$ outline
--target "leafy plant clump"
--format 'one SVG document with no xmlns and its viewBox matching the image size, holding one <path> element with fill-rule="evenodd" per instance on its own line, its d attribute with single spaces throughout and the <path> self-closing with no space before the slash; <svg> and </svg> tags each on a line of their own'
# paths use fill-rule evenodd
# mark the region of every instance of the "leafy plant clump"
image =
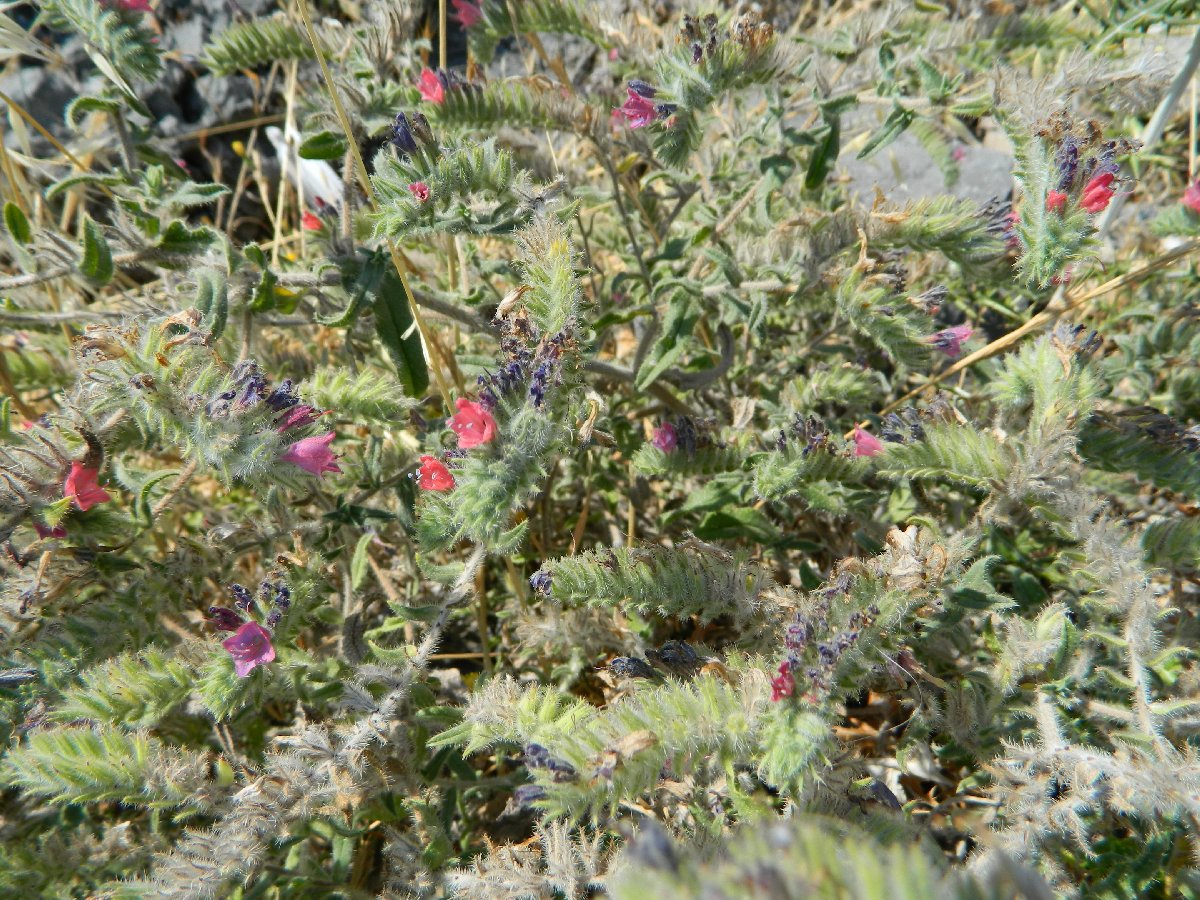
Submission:
<svg viewBox="0 0 1200 900">
<path fill-rule="evenodd" d="M 0 294 L 0 729 L 0 892 L 6 896 L 205 897 L 1194 897 L 1200 895 L 1200 685 L 1194 652 L 1200 596 L 1200 184 L 1187 94 L 1200 59 L 1200 21 L 1188 3 L 1085 3 L 755 4 L 757 10 L 563 0 L 280 5 L 273 15 L 221 20 L 200 53 L 184 50 L 181 6 L 132 0 L 51 0 L 0 19 L 11 70 L 71 85 L 61 120 L 6 94 Z M 182 97 L 212 105 L 197 131 L 166 111 Z"/>
</svg>

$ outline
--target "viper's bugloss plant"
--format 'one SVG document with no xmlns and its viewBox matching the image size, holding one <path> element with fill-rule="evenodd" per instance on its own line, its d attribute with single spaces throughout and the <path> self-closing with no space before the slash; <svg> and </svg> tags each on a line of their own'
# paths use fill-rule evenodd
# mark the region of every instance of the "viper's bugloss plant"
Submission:
<svg viewBox="0 0 1200 900">
<path fill-rule="evenodd" d="M 337 21 L 303 3 L 234 23 L 225 9 L 86 0 L 55 0 L 0 20 L 10 66 L 0 286 L 0 728 L 0 895 L 215 897 L 1188 897 L 1200 895 L 1197 634 L 1200 551 L 1200 323 L 1192 255 L 1200 244 L 1200 194 L 1184 97 L 1200 56 L 1195 17 L 1177 3 L 860 6 L 764 5 L 774 19 L 720 9 L 554 0 L 454 0 L 445 8 L 369 0 Z"/>
</svg>

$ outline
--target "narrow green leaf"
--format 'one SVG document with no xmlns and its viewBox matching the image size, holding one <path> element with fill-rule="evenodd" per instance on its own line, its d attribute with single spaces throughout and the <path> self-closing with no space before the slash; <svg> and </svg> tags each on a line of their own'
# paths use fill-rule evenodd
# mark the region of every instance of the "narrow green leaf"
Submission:
<svg viewBox="0 0 1200 900">
<path fill-rule="evenodd" d="M 814 148 L 811 156 L 804 183 L 806 189 L 813 190 L 823 185 L 828 174 L 836 162 L 840 149 L 840 116 L 835 112 L 823 110 L 827 128 L 825 135 Z"/>
<path fill-rule="evenodd" d="M 103 286 L 113 278 L 114 269 L 111 251 L 100 226 L 93 220 L 89 218 L 85 221 L 83 249 L 84 253 L 80 266 L 81 273 L 96 286 Z"/>
<path fill-rule="evenodd" d="M 895 102 L 892 108 L 880 129 L 871 138 L 857 155 L 857 159 L 866 159 L 891 143 L 907 129 L 915 117 L 914 113 Z"/>
<path fill-rule="evenodd" d="M 305 139 L 298 149 L 298 154 L 302 159 L 317 160 L 341 159 L 346 155 L 347 145 L 344 139 L 339 134 L 327 130 Z"/>
<path fill-rule="evenodd" d="M 22 210 L 14 203 L 10 201 L 5 203 L 4 210 L 4 217 L 6 229 L 15 242 L 20 245 L 28 245 L 32 239 L 32 232 L 29 222 Z"/>
<path fill-rule="evenodd" d="M 388 353 L 407 392 L 414 397 L 422 396 L 429 385 L 429 375 L 420 336 L 415 327 L 405 291 L 399 277 L 386 254 L 378 253 L 364 269 L 363 278 L 375 277 L 375 299 L 374 308 L 377 334 Z"/>
<path fill-rule="evenodd" d="M 376 536 L 373 532 L 365 532 L 359 539 L 356 545 L 352 559 L 351 568 L 352 585 L 355 589 L 359 588 L 365 579 L 369 564 L 369 546 Z"/>
</svg>

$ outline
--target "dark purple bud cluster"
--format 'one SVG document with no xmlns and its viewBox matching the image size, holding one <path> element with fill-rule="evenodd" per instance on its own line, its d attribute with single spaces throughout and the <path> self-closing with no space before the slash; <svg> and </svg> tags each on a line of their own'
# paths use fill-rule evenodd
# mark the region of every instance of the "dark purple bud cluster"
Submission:
<svg viewBox="0 0 1200 900">
<path fill-rule="evenodd" d="M 532 808 L 534 804 L 546 798 L 547 794 L 544 788 L 535 784 L 519 785 L 514 791 L 511 800 L 513 806 L 519 810 Z"/>
<path fill-rule="evenodd" d="M 883 424 L 879 434 L 883 441 L 902 444 L 924 440 L 925 433 L 919 412 L 912 408 L 906 408 L 897 413 L 891 413 L 884 417 Z"/>
<path fill-rule="evenodd" d="M 253 602 L 253 596 L 242 584 L 234 583 L 229 586 L 229 591 L 236 607 L 244 611 L 248 611 Z"/>
<path fill-rule="evenodd" d="M 913 305 L 928 315 L 935 315 L 940 309 L 948 294 L 946 286 L 938 285 L 923 292 L 910 299 Z"/>
<path fill-rule="evenodd" d="M 291 605 L 291 591 L 287 584 L 281 580 L 275 581 L 268 579 L 261 582 L 257 594 L 259 603 L 270 610 L 266 620 L 267 627 L 274 628 Z M 228 609 L 213 606 L 209 610 L 210 618 L 216 627 L 222 630 L 235 630 L 245 621 L 240 614 Z M 255 598 L 245 586 L 237 583 L 229 584 L 228 589 L 236 609 L 249 614 L 255 605 Z M 237 623 L 227 628 L 228 623 Z"/>
<path fill-rule="evenodd" d="M 994 197 L 981 207 L 978 216 L 983 221 L 985 231 L 990 235 L 1004 240 L 1009 248 L 1017 248 L 1020 244 L 1020 239 L 1015 227 L 1015 216 L 1010 193 L 1007 198 Z"/>
<path fill-rule="evenodd" d="M 206 414 L 212 419 L 223 419 L 235 414 L 255 409 L 261 404 L 278 414 L 275 418 L 274 427 L 281 432 L 310 425 L 319 417 L 320 411 L 310 406 L 302 404 L 291 379 L 285 379 L 273 388 L 268 378 L 253 361 L 247 360 L 240 363 L 233 369 L 226 384 L 233 383 L 205 405 Z M 191 402 L 199 404 L 200 399 L 193 397 Z"/>
<path fill-rule="evenodd" d="M 784 452 L 793 441 L 801 448 L 802 455 L 806 456 L 815 451 L 831 449 L 831 439 L 829 431 L 821 420 L 812 415 L 805 417 L 796 413 L 790 426 L 779 431 L 775 444 L 777 450 Z"/>
<path fill-rule="evenodd" d="M 1099 152 L 1087 158 L 1080 167 L 1079 186 L 1085 186 L 1094 178 L 1105 173 L 1115 176 L 1120 174 L 1120 167 L 1117 161 L 1117 156 L 1129 149 L 1126 141 L 1108 141 L 1101 145 Z"/>
<path fill-rule="evenodd" d="M 658 650 L 651 649 L 646 651 L 646 658 L 649 663 L 658 669 L 674 676 L 682 678 L 689 678 L 695 675 L 702 665 L 702 660 L 696 652 L 688 643 L 676 640 L 665 642 Z"/>
<path fill-rule="evenodd" d="M 637 79 L 633 79 L 627 82 L 628 89 L 632 91 L 636 94 L 646 99 L 653 99 L 657 93 L 657 89 L 643 80 Z"/>
<path fill-rule="evenodd" d="M 707 56 L 711 58 L 716 52 L 719 40 L 717 15 L 709 14 L 699 20 L 690 15 L 684 15 L 680 36 L 680 41 L 688 45 L 691 51 L 692 64 L 698 64 Z"/>
<path fill-rule="evenodd" d="M 1089 329 L 1083 325 L 1060 321 L 1053 331 L 1051 338 L 1052 344 L 1062 355 L 1072 357 L 1081 362 L 1091 357 L 1103 345 L 1103 340 L 1096 331 Z"/>
<path fill-rule="evenodd" d="M 539 744 L 529 743 L 524 750 L 525 766 L 530 769 L 544 769 L 550 772 L 552 780 L 557 783 L 575 780 L 578 776 L 577 770 L 570 764 L 551 755 L 548 749 Z"/>
<path fill-rule="evenodd" d="M 614 675 L 620 678 L 631 678 L 658 679 L 658 674 L 653 667 L 643 660 L 637 657 L 615 657 L 608 663 L 608 670 Z"/>
<path fill-rule="evenodd" d="M 1055 164 L 1058 172 L 1058 179 L 1055 189 L 1061 193 L 1069 193 L 1074 183 L 1080 160 L 1080 147 L 1079 142 L 1076 138 L 1068 136 L 1061 143 L 1056 154 Z"/>
<path fill-rule="evenodd" d="M 538 339 L 538 329 L 524 316 L 518 316 L 511 320 L 502 320 L 501 351 L 508 359 L 497 372 L 478 376 L 479 401 L 489 412 L 494 410 L 501 398 L 512 394 L 522 387 L 526 388 L 527 396 L 537 410 L 543 409 L 551 389 L 562 384 L 562 364 L 565 351 L 574 347 L 573 329 L 571 322 L 562 331 L 538 341 L 536 349 L 531 350 L 529 344 Z"/>
<path fill-rule="evenodd" d="M 423 148 L 428 148 L 434 146 L 432 131 L 425 116 L 419 112 L 407 115 L 403 112 L 398 112 L 391 127 L 390 142 L 403 154 L 415 154 Z M 440 73 L 439 78 L 443 80 L 443 84 L 447 83 L 444 73 Z"/>
<path fill-rule="evenodd" d="M 547 596 L 551 596 L 552 578 L 549 572 L 542 570 L 535 573 L 529 580 L 531 589 L 537 593 Z"/>
</svg>

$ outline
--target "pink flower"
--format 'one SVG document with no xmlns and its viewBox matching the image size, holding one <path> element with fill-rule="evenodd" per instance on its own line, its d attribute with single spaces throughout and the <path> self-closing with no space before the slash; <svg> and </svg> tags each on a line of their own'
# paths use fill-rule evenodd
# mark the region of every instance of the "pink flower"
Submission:
<svg viewBox="0 0 1200 900">
<path fill-rule="evenodd" d="M 455 485 L 455 480 L 445 465 L 434 457 L 426 455 L 420 457 L 421 465 L 419 471 L 418 485 L 424 490 L 443 491 L 452 489 Z"/>
<path fill-rule="evenodd" d="M 64 497 L 73 497 L 76 506 L 81 510 L 85 511 L 98 504 L 110 501 L 112 497 L 102 488 L 97 483 L 98 469 L 85 467 L 79 462 L 73 462 L 71 469 L 64 483 Z"/>
<path fill-rule="evenodd" d="M 670 453 L 676 448 L 678 441 L 677 431 L 674 426 L 669 423 L 664 423 L 657 427 L 653 433 L 651 440 L 652 445 L 664 453 Z"/>
<path fill-rule="evenodd" d="M 440 104 L 444 101 L 445 89 L 443 82 L 433 70 L 426 68 L 421 72 L 418 88 L 423 100 L 436 104 Z"/>
<path fill-rule="evenodd" d="M 336 435 L 332 431 L 320 436 L 305 438 L 289 446 L 280 459 L 292 463 L 309 472 L 319 476 L 326 472 L 342 472 L 336 462 L 337 456 L 328 448 Z"/>
<path fill-rule="evenodd" d="M 68 533 L 65 527 L 59 525 L 52 528 L 46 526 L 39 522 L 34 521 L 34 528 L 40 539 L 53 538 L 66 538 Z"/>
<path fill-rule="evenodd" d="M 966 157 L 966 149 L 961 143 L 954 146 L 951 154 L 952 158 L 955 162 L 960 162 Z"/>
<path fill-rule="evenodd" d="M 854 430 L 853 437 L 855 447 L 854 456 L 859 457 L 865 456 L 869 457 L 877 455 L 883 451 L 883 444 L 874 436 L 860 427 L 856 426 Z"/>
<path fill-rule="evenodd" d="M 1087 211 L 1094 214 L 1106 209 L 1116 192 L 1110 187 L 1116 176 L 1111 172 L 1101 172 L 1093 177 L 1084 188 L 1080 204 Z"/>
<path fill-rule="evenodd" d="M 303 230 L 314 231 L 322 230 L 323 224 L 320 218 L 314 214 L 308 211 L 304 211 L 302 215 L 301 223 Z"/>
<path fill-rule="evenodd" d="M 471 0 L 450 0 L 455 9 L 457 19 L 464 28 L 470 28 L 481 20 L 482 16 L 481 3 L 475 2 Z"/>
<path fill-rule="evenodd" d="M 617 47 L 612 47 L 608 52 L 608 61 L 616 61 L 619 57 L 619 52 Z"/>
<path fill-rule="evenodd" d="M 1190 185 L 1185 191 L 1182 197 L 1181 202 L 1196 212 L 1200 214 L 1200 179 L 1198 181 Z"/>
<path fill-rule="evenodd" d="M 421 203 L 425 203 L 430 198 L 430 190 L 427 184 L 423 182 L 416 182 L 408 184 L 408 189 L 417 200 Z"/>
<path fill-rule="evenodd" d="M 447 426 L 458 435 L 459 448 L 471 449 L 488 443 L 493 440 L 497 432 L 496 423 L 492 415 L 479 403 L 459 397 L 456 401 L 457 413 L 447 421 Z"/>
<path fill-rule="evenodd" d="M 631 88 L 628 88 L 628 98 L 623 106 L 614 109 L 614 115 L 624 115 L 631 129 L 641 128 L 657 119 L 655 104 Z"/>
<path fill-rule="evenodd" d="M 298 404 L 286 410 L 276 421 L 275 430 L 281 433 L 296 428 L 304 427 L 313 423 L 322 415 L 313 406 L 306 404 Z"/>
<path fill-rule="evenodd" d="M 1046 210 L 1049 212 L 1062 212 L 1068 199 L 1066 194 L 1053 190 L 1048 192 L 1046 199 Z"/>
<path fill-rule="evenodd" d="M 270 639 L 270 633 L 256 622 L 249 621 L 242 624 L 231 637 L 222 642 L 222 646 L 230 653 L 235 665 L 235 671 L 238 677 L 246 677 L 258 665 L 268 663 L 274 660 L 276 655 Z"/>
<path fill-rule="evenodd" d="M 939 332 L 925 339 L 931 344 L 951 358 L 956 358 L 961 352 L 961 345 L 973 335 L 973 329 L 968 325 L 959 325 Z"/>
</svg>

